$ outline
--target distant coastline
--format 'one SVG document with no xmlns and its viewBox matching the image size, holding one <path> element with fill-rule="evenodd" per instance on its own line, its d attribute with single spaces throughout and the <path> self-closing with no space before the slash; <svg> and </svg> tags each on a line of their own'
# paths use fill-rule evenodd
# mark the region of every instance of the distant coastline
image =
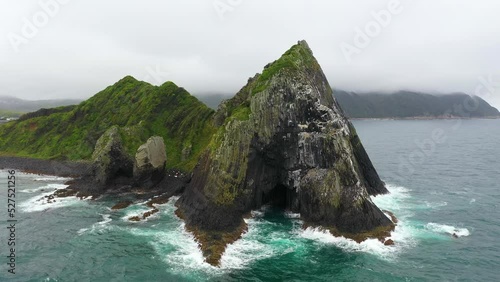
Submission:
<svg viewBox="0 0 500 282">
<path fill-rule="evenodd" d="M 427 93 L 404 91 L 400 91 L 393 93 L 381 93 L 377 92 L 369 93 L 362 93 L 348 92 L 340 90 L 334 90 L 334 95 L 346 115 L 353 119 L 403 119 L 418 120 L 443 119 L 500 118 L 500 112 L 481 97 L 473 96 L 463 93 L 452 93 L 444 95 L 435 95 Z"/>
</svg>

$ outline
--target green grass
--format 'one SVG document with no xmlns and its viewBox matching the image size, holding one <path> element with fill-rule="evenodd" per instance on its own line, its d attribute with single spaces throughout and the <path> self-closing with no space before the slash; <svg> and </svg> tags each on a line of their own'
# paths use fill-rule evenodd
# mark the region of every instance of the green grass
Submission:
<svg viewBox="0 0 500 282">
<path fill-rule="evenodd" d="M 269 80 L 279 72 L 286 72 L 291 73 L 294 71 L 301 69 L 307 70 L 312 68 L 316 70 L 321 68 L 320 67 L 313 55 L 311 51 L 302 44 L 296 44 L 286 52 L 277 60 L 270 64 L 266 66 L 262 73 L 254 83 L 254 86 L 252 91 L 252 95 L 259 93 L 267 89 L 269 82 Z"/>
<path fill-rule="evenodd" d="M 301 71 L 319 67 L 310 50 L 302 44 L 297 44 L 285 53 L 281 58 L 270 64 L 226 103 L 226 111 L 223 116 L 223 122 L 220 127 L 216 127 L 213 122 L 214 111 L 203 104 L 185 90 L 172 82 L 168 82 L 158 87 L 137 80 L 129 75 L 73 108 L 63 108 L 33 115 L 27 119 L 0 125 L 0 155 L 13 155 L 49 159 L 90 160 L 97 139 L 113 125 L 119 126 L 125 149 L 130 155 L 134 155 L 138 147 L 151 136 L 156 135 L 164 138 L 167 154 L 167 167 L 191 171 L 196 164 L 200 155 L 209 147 L 212 152 L 220 146 L 224 136 L 227 123 L 233 120 L 248 121 L 251 115 L 250 101 L 253 96 L 267 89 L 270 81 L 275 75 L 285 72 L 291 76 L 296 69 Z M 190 151 L 191 155 L 183 158 L 183 151 Z"/>
<path fill-rule="evenodd" d="M 24 114 L 23 112 L 19 112 L 6 110 L 1 110 L 0 108 L 0 117 L 15 118 L 19 117 L 23 114 Z"/>
<path fill-rule="evenodd" d="M 244 121 L 249 120 L 251 112 L 251 110 L 248 104 L 249 103 L 244 103 L 239 106 L 233 109 L 231 114 L 230 119 L 232 119 Z"/>
<path fill-rule="evenodd" d="M 170 82 L 158 87 L 134 79 L 128 76 L 82 103 L 69 112 L 57 113 L 7 124 L 0 128 L 0 152 L 6 154 L 39 158 L 54 158 L 76 160 L 90 160 L 97 139 L 109 128 L 114 125 L 119 126 L 125 149 L 130 155 L 134 155 L 138 147 L 151 136 L 156 135 L 163 137 L 165 141 L 167 153 L 167 167 L 190 171 L 195 165 L 199 155 L 208 144 L 211 136 L 215 131 L 212 124 L 211 119 L 214 112 L 183 89 Z M 182 160 L 182 151 L 188 144 L 192 147 L 190 156 L 186 159 Z"/>
</svg>

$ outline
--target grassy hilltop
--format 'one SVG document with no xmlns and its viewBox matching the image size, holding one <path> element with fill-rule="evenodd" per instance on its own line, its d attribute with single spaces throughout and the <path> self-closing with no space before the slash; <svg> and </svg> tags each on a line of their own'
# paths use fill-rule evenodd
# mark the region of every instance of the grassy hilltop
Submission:
<svg viewBox="0 0 500 282">
<path fill-rule="evenodd" d="M 43 110 L 23 116 L 19 121 L 6 124 L 0 127 L 0 154 L 49 159 L 90 160 L 97 139 L 112 125 L 118 125 L 127 152 L 134 155 L 138 147 L 153 135 L 163 136 L 167 151 L 167 167 L 190 171 L 194 167 L 201 152 L 207 145 L 215 130 L 211 122 L 214 111 L 203 104 L 185 90 L 169 81 L 160 86 L 154 86 L 128 76 L 76 106 Z"/>
</svg>

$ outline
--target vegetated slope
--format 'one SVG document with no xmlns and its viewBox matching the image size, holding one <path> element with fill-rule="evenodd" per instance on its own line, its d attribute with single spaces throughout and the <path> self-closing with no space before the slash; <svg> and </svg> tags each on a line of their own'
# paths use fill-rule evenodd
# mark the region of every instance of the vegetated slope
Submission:
<svg viewBox="0 0 500 282">
<path fill-rule="evenodd" d="M 3 118 L 16 118 L 22 115 L 24 113 L 22 112 L 18 112 L 4 109 L 0 109 L 0 119 Z"/>
<path fill-rule="evenodd" d="M 392 94 L 374 93 L 359 94 L 340 90 L 335 90 L 334 95 L 346 114 L 352 118 L 409 118 L 416 117 L 439 118 L 446 118 L 461 117 L 463 118 L 496 117 L 500 116 L 500 112 L 481 98 L 476 96 L 471 96 L 461 93 L 456 93 L 444 95 L 434 95 L 423 93 L 404 91 L 400 91 Z"/>
<path fill-rule="evenodd" d="M 168 160 L 167 166 L 187 170 L 191 170 L 194 166 L 202 149 L 206 147 L 214 131 L 211 120 L 214 112 L 183 89 L 170 82 L 157 87 L 127 76 L 115 84 L 108 87 L 91 98 L 72 108 L 51 109 L 44 113 L 39 111 L 31 114 L 32 118 L 24 116 L 18 122 L 12 122 L 0 127 L 0 153 L 5 154 L 43 158 L 55 158 L 77 160 L 90 158 L 97 140 L 109 127 L 116 125 L 120 127 L 120 132 L 126 149 L 132 156 L 139 146 L 151 136 L 156 135 L 162 136 L 165 140 Z"/>
</svg>

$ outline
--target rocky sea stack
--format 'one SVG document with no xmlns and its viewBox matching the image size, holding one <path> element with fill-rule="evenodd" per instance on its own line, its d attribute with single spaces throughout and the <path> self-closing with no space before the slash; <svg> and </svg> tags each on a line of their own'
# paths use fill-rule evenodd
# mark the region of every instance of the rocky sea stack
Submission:
<svg viewBox="0 0 500 282">
<path fill-rule="evenodd" d="M 252 211 L 266 204 L 301 214 L 305 227 L 315 226 L 327 229 L 333 234 L 351 238 L 359 242 L 367 238 L 377 238 L 381 240 L 389 235 L 397 220 L 390 219 L 372 203 L 370 196 L 388 192 L 373 166 L 354 129 L 334 98 L 331 88 L 306 42 L 301 41 L 276 61 L 267 65 L 262 73 L 254 76 L 233 98 L 222 103 L 217 111 L 212 110 L 173 82 L 167 82 L 157 87 L 128 76 L 76 106 L 40 111 L 16 121 L 0 125 L 0 154 L 8 156 L 38 158 L 20 161 L 20 167 L 31 169 L 38 168 L 57 175 L 80 175 L 68 188 L 53 195 L 58 197 L 75 195 L 82 198 L 88 196 L 97 197 L 103 194 L 134 193 L 140 199 L 157 196 L 146 205 L 152 210 L 130 220 L 142 220 L 160 211 L 156 205 L 164 203 L 173 195 L 183 193 L 178 201 L 176 214 L 186 221 L 186 228 L 196 236 L 208 263 L 218 265 L 226 245 L 238 240 L 247 227 L 244 218 Z M 131 204 L 128 198 L 120 201 L 114 208 L 119 209 Z M 66 164 L 75 161 L 76 172 Z M 46 167 L 57 160 L 62 166 Z"/>
<path fill-rule="evenodd" d="M 394 225 L 370 200 L 370 196 L 388 192 L 379 177 L 362 145 L 354 128 L 346 117 L 333 97 L 331 87 L 306 42 L 300 41 L 275 62 L 267 65 L 262 73 L 255 76 L 233 98 L 222 103 L 213 118 L 217 129 L 194 171 L 192 179 L 178 203 L 178 215 L 185 219 L 188 228 L 197 238 L 208 262 L 217 265 L 226 245 L 238 239 L 245 229 L 244 216 L 265 204 L 276 206 L 299 213 L 307 226 L 322 226 L 336 235 L 342 235 L 359 241 L 371 237 L 379 238 L 393 229 Z"/>
<path fill-rule="evenodd" d="M 106 185 L 110 184 L 113 179 L 120 175 L 126 176 L 130 177 L 132 175 L 133 163 L 131 159 L 124 150 L 118 128 L 117 126 L 113 126 L 104 133 L 97 141 L 92 157 L 93 162 L 92 167 L 92 174 L 95 181 L 99 184 L 102 189 L 105 189 Z"/>
<path fill-rule="evenodd" d="M 133 171 L 134 179 L 138 186 L 152 187 L 161 181 L 165 174 L 165 170 L 167 159 L 165 147 L 163 138 L 158 136 L 153 136 L 144 144 L 140 146 L 136 153 Z"/>
</svg>

